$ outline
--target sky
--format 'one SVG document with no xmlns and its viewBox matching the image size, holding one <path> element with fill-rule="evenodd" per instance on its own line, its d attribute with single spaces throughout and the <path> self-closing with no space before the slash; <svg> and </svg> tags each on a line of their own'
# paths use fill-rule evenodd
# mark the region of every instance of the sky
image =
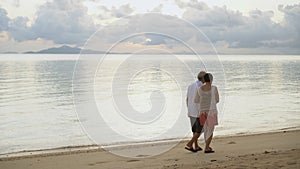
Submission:
<svg viewBox="0 0 300 169">
<path fill-rule="evenodd" d="M 18 52 L 33 51 L 65 45 L 104 51 L 113 47 L 114 52 L 133 52 L 148 49 L 158 49 L 156 51 L 187 52 L 186 43 L 192 49 L 198 52 L 211 52 L 212 46 L 218 53 L 231 54 L 300 54 L 300 4 L 300 0 L 179 0 L 107 0 L 0 0 L 0 52 Z M 144 32 L 152 32 L 151 34 Z"/>
</svg>

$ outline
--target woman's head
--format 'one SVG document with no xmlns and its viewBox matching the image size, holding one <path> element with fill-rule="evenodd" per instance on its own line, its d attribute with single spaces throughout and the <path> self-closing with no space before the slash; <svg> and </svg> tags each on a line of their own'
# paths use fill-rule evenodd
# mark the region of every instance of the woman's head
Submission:
<svg viewBox="0 0 300 169">
<path fill-rule="evenodd" d="M 206 82 L 210 82 L 210 84 L 213 80 L 213 77 L 211 73 L 206 73 L 204 76 L 204 81 Z"/>
</svg>

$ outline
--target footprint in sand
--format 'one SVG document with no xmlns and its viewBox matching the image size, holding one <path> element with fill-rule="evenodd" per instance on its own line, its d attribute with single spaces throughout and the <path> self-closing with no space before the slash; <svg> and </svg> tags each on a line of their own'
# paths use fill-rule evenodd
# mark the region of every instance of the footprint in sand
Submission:
<svg viewBox="0 0 300 169">
<path fill-rule="evenodd" d="M 87 164 L 90 166 L 94 166 L 94 165 L 106 163 L 108 161 L 101 161 L 103 162 L 98 162 Z"/>
<path fill-rule="evenodd" d="M 166 159 L 163 161 L 178 161 L 180 159 Z"/>
<path fill-rule="evenodd" d="M 150 155 L 138 155 L 135 157 L 148 157 Z"/>
<path fill-rule="evenodd" d="M 287 162 L 288 165 L 296 165 L 298 163 L 294 162 Z"/>
<path fill-rule="evenodd" d="M 136 162 L 141 160 L 131 159 L 133 160 L 127 160 L 127 162 Z"/>
<path fill-rule="evenodd" d="M 228 144 L 235 144 L 237 143 L 233 141 L 229 141 L 231 142 L 228 142 Z"/>
</svg>

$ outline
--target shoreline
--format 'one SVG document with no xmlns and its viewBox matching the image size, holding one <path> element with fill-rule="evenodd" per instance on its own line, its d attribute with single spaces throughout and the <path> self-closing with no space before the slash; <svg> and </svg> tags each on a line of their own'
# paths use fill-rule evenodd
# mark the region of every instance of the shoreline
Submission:
<svg viewBox="0 0 300 169">
<path fill-rule="evenodd" d="M 60 155 L 77 154 L 81 153 L 98 152 L 105 151 L 108 149 L 112 150 L 115 149 L 126 149 L 144 147 L 165 144 L 179 144 L 187 141 L 190 137 L 185 137 L 183 138 L 175 138 L 159 140 L 142 141 L 136 142 L 122 143 L 118 143 L 103 145 L 92 144 L 86 145 L 82 145 L 66 146 L 50 148 L 46 149 L 26 150 L 1 154 L 0 155 L 0 161 L 9 160 L 28 158 L 43 157 Z M 297 127 L 292 127 L 284 128 L 277 130 L 272 130 L 265 132 L 243 133 L 234 134 L 230 135 L 224 135 L 214 136 L 214 139 L 235 138 L 243 137 L 248 136 L 256 136 L 268 134 L 274 134 L 284 132 L 300 132 L 300 126 L 295 126 Z M 204 142 L 203 138 L 199 142 L 200 144 Z"/>
<path fill-rule="evenodd" d="M 79 151 L 73 152 L 55 153 L 17 157 L 5 158 L 0 158 L 0 168 L 13 169 L 41 169 L 39 168 L 48 169 L 58 168 L 67 169 L 79 169 L 86 168 L 95 169 L 99 168 L 114 169 L 118 168 L 127 169 L 154 169 L 183 169 L 187 168 L 191 169 L 208 168 L 231 168 L 235 169 L 240 168 L 281 168 L 296 169 L 300 168 L 300 144 L 298 140 L 300 140 L 300 130 L 286 130 L 276 132 L 256 134 L 252 135 L 235 136 L 218 138 L 213 139 L 212 146 L 216 153 L 206 154 L 202 151 L 195 153 L 183 149 L 187 141 L 182 141 L 167 151 L 151 156 L 149 150 L 154 147 L 158 150 L 165 145 L 161 144 L 153 146 L 149 145 L 142 147 L 124 147 L 115 151 L 119 152 L 134 153 L 135 157 L 124 157 L 102 149 Z M 200 143 L 200 147 L 204 147 L 204 143 Z"/>
<path fill-rule="evenodd" d="M 19 151 L 10 153 L 0 154 L 0 161 L 14 159 L 30 158 L 39 157 L 49 156 L 62 155 L 73 154 L 93 152 L 97 152 L 106 151 L 105 149 L 125 149 L 145 147 L 149 146 L 167 144 L 175 144 L 173 143 L 179 144 L 183 143 L 189 140 L 189 136 L 184 138 L 176 138 L 160 140 L 146 141 L 135 142 L 115 144 L 105 145 L 99 145 L 95 144 L 85 145 L 65 146 L 46 149 L 28 150 Z M 287 128 L 283 128 L 279 130 L 274 130 L 266 132 L 248 133 L 241 133 L 237 134 L 227 135 L 214 136 L 214 139 L 218 140 L 219 139 L 225 139 L 245 137 L 252 136 L 256 136 L 272 134 L 291 132 L 300 132 L 300 127 L 289 127 Z M 204 141 L 202 138 L 198 143 L 203 143 Z"/>
</svg>

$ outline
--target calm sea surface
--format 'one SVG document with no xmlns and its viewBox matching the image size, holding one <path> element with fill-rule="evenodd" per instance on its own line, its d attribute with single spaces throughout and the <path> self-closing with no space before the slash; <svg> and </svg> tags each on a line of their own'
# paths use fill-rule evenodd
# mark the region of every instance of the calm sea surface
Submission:
<svg viewBox="0 0 300 169">
<path fill-rule="evenodd" d="M 214 74 L 214 84 L 219 88 L 221 99 L 219 106 L 219 123 L 215 134 L 220 136 L 271 131 L 289 128 L 300 128 L 300 56 L 269 55 L 251 55 L 219 56 L 219 60 L 208 60 L 209 56 L 204 56 L 199 59 L 192 56 L 151 56 L 141 55 L 137 57 L 130 57 L 123 55 L 110 55 L 106 57 L 93 55 L 83 61 L 77 61 L 79 55 L 17 55 L 9 54 L 0 56 L 0 154 L 29 150 L 47 149 L 58 147 L 94 144 L 93 140 L 100 144 L 118 144 L 126 142 L 180 138 L 190 135 L 189 120 L 186 115 L 185 96 L 187 86 L 195 80 L 195 76 L 199 70 L 206 70 Z"/>
</svg>

